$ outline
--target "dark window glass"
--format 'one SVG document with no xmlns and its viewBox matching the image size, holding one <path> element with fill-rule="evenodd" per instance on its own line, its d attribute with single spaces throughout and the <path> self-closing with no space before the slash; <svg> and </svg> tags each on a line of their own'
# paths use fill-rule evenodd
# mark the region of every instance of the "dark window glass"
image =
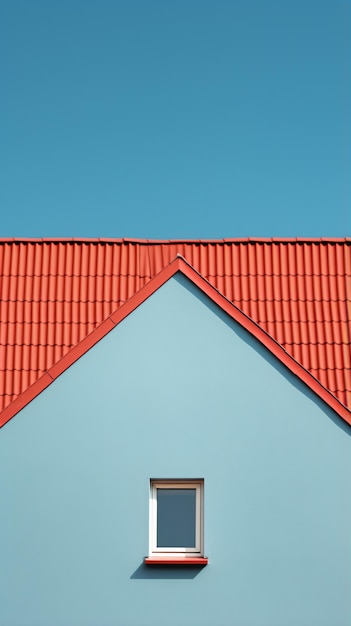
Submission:
<svg viewBox="0 0 351 626">
<path fill-rule="evenodd" d="M 196 489 L 192 488 L 186 489 L 177 488 L 171 489 L 157 489 L 157 547 L 196 547 Z"/>
</svg>

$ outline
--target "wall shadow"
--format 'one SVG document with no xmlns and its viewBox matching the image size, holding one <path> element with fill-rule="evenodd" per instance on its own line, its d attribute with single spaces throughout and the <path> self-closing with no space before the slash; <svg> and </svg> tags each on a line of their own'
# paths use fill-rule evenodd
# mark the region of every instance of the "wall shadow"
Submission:
<svg viewBox="0 0 351 626">
<path fill-rule="evenodd" d="M 273 354 L 257 339 L 253 335 L 234 320 L 195 285 L 191 281 L 178 272 L 174 277 L 174 279 L 196 297 L 209 310 L 216 315 L 244 342 L 251 347 L 263 357 L 267 363 L 277 371 L 297 389 L 305 396 L 312 400 L 324 414 L 327 418 L 332 420 L 335 425 L 351 437 L 351 427 L 330 407 L 305 383 L 294 374 Z"/>
<path fill-rule="evenodd" d="M 203 570 L 203 566 L 191 566 L 171 565 L 167 566 L 165 565 L 159 566 L 151 565 L 153 566 L 147 565 L 143 561 L 130 577 L 130 579 L 147 579 L 151 580 L 162 579 L 193 579 Z"/>
</svg>

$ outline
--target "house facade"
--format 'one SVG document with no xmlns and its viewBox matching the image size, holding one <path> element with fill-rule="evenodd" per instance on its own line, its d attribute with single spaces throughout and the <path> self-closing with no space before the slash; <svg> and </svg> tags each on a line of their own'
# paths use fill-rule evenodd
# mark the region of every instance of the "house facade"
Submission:
<svg viewBox="0 0 351 626">
<path fill-rule="evenodd" d="M 350 305 L 350 242 L 235 242 L 198 242 L 203 272 L 171 242 L 11 242 L 3 245 L 39 248 L 41 264 L 33 257 L 31 285 L 21 284 L 20 254 L 3 278 L 8 328 L 14 324 L 12 340 L 7 331 L 2 420 L 0 435 L 0 474 L 2 547 L 0 625 L 149 625 L 349 626 L 351 618 L 351 547 L 349 537 L 351 522 L 351 412 L 345 400 L 348 396 L 349 317 L 344 313 Z M 75 266 L 55 264 L 45 245 L 66 250 L 73 245 L 97 247 Z M 257 264 L 255 284 L 251 265 L 245 274 L 243 251 L 240 269 L 233 261 L 240 245 L 252 246 L 250 254 L 265 256 L 265 266 Z M 119 276 L 97 263 L 102 246 L 120 246 Z M 255 310 L 265 314 L 295 350 L 295 355 L 251 315 Z M 315 247 L 305 258 L 320 258 L 320 268 L 298 265 L 297 246 Z M 146 245 L 161 246 L 154 254 L 161 267 L 146 269 Z M 227 294 L 239 286 L 251 316 Z M 216 250 L 217 279 L 210 281 L 212 248 L 232 248 Z M 87 304 L 102 317 L 90 331 L 89 307 L 78 309 Z M 326 275 L 322 246 L 333 247 Z M 302 276 L 315 281 L 314 292 L 304 292 Z M 318 317 L 328 301 L 334 322 Z M 332 383 L 328 388 L 314 373 L 320 370 Z M 93 293 L 88 277 L 94 270 L 97 289 Z M 274 246 L 295 246 L 295 252 L 273 250 Z M 305 321 L 301 302 L 315 317 Z M 268 266 L 268 252 L 258 247 L 271 246 L 271 272 Z M 123 245 L 144 249 L 139 253 L 123 250 Z M 11 302 L 18 304 L 16 322 Z M 299 349 L 306 362 L 295 359 Z M 321 360 L 330 351 L 328 366 Z M 104 288 L 99 287 L 99 277 L 105 277 Z M 16 274 L 16 290 L 10 285 Z M 290 254 L 290 266 L 283 266 Z M 299 291 L 293 292 L 294 279 Z"/>
</svg>

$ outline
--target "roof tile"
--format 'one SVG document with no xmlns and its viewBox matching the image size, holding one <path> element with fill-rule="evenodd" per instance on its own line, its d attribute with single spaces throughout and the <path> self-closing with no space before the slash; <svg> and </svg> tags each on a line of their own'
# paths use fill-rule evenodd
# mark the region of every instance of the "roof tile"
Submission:
<svg viewBox="0 0 351 626">
<path fill-rule="evenodd" d="M 351 408 L 350 338 L 351 334 L 351 239 L 256 239 L 153 241 L 133 239 L 8 239 L 0 240 L 0 279 L 1 291 L 0 314 L 0 365 L 3 373 L 0 377 L 0 410 L 4 408 L 97 326 L 180 254 L 227 298 L 257 322 L 343 402 Z"/>
</svg>

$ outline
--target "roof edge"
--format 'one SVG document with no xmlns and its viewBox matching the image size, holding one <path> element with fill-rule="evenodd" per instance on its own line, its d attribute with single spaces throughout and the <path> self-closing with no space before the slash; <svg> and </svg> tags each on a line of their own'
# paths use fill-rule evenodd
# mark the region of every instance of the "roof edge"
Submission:
<svg viewBox="0 0 351 626">
<path fill-rule="evenodd" d="M 185 238 L 165 239 L 126 238 L 115 238 L 63 237 L 45 237 L 41 238 L 11 237 L 0 237 L 0 244 L 3 243 L 94 243 L 143 244 L 152 245 L 184 243 L 193 244 L 213 244 L 248 243 L 351 243 L 351 237 L 261 237 L 246 237 L 215 239 L 208 238 L 198 239 Z"/>
<path fill-rule="evenodd" d="M 0 427 L 3 426 L 91 348 L 95 345 L 172 277 L 179 271 L 184 275 L 235 321 L 241 325 L 289 369 L 298 378 L 303 382 L 339 416 L 351 426 L 351 411 L 344 405 L 307 370 L 290 355 L 283 347 L 255 322 L 224 296 L 186 261 L 181 255 L 177 254 L 173 261 L 155 276 L 135 294 L 99 325 L 86 337 L 74 347 L 35 382 L 0 413 Z"/>
</svg>

